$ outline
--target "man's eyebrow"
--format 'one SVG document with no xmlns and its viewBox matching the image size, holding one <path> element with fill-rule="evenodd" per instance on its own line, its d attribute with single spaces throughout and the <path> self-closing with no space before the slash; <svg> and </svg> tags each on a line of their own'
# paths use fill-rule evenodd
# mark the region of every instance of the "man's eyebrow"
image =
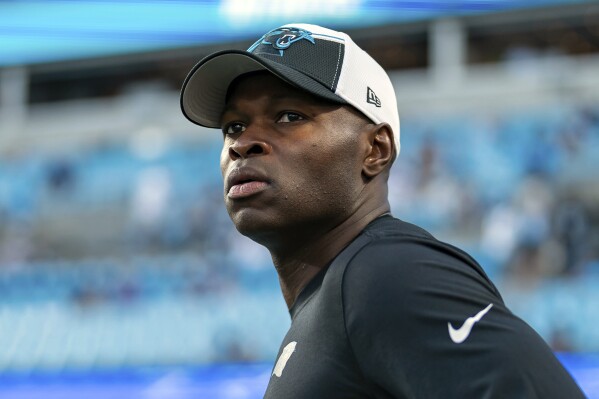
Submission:
<svg viewBox="0 0 599 399">
<path fill-rule="evenodd" d="M 285 100 L 300 101 L 304 103 L 312 103 L 308 98 L 304 98 L 301 96 L 289 94 L 281 94 L 279 95 L 269 96 L 269 105 L 275 104 L 281 101 Z M 238 108 L 233 103 L 228 103 L 224 105 L 221 115 L 221 117 L 228 112 L 240 112 Z"/>
<path fill-rule="evenodd" d="M 276 102 L 284 100 L 288 100 L 299 101 L 307 103 L 311 103 L 310 99 L 307 95 L 306 97 L 300 95 L 294 94 L 281 94 L 279 95 L 271 96 L 270 99 L 271 102 Z"/>
<path fill-rule="evenodd" d="M 223 108 L 219 120 L 222 124 L 222 119 L 225 114 L 229 112 L 238 112 L 238 108 L 235 105 L 227 103 Z"/>
<path fill-rule="evenodd" d="M 285 93 L 277 95 L 270 97 L 271 102 L 276 103 L 280 101 L 291 101 L 305 106 L 312 107 L 322 107 L 332 106 L 334 107 L 342 105 L 334 102 L 330 100 L 324 99 L 306 92 L 300 92 L 296 93 Z"/>
</svg>

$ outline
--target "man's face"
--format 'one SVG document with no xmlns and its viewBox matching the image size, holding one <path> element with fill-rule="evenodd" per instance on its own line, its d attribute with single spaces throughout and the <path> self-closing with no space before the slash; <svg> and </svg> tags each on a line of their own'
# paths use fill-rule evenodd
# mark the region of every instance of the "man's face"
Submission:
<svg viewBox="0 0 599 399">
<path fill-rule="evenodd" d="M 232 87 L 227 105 L 221 119 L 224 141 L 221 157 L 221 167 L 225 188 L 224 197 L 227 210 L 238 230 L 258 242 L 265 243 L 280 233 L 301 235 L 307 232 L 331 229 L 349 216 L 359 205 L 364 184 L 362 177 L 362 162 L 367 154 L 367 142 L 359 139 L 368 121 L 351 107 L 327 102 L 291 86 L 269 73 L 259 73 L 243 77 Z"/>
</svg>

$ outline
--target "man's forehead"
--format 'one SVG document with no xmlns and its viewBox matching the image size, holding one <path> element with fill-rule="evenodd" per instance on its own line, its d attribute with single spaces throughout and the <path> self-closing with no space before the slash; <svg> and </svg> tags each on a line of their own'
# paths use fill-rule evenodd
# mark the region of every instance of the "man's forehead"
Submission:
<svg viewBox="0 0 599 399">
<path fill-rule="evenodd" d="M 290 84 L 273 74 L 267 71 L 257 71 L 242 75 L 233 80 L 227 91 L 225 113 L 232 103 L 239 99 L 257 99 L 261 97 L 266 97 L 273 102 L 285 100 L 292 100 L 317 105 L 340 105 L 321 98 Z"/>
<path fill-rule="evenodd" d="M 323 112 L 328 112 L 342 107 L 359 118 L 355 121 L 361 125 L 374 123 L 368 117 L 354 107 L 350 105 L 341 104 L 322 98 L 298 88 L 286 82 L 272 73 L 268 71 L 261 70 L 241 75 L 232 81 L 227 92 L 226 102 L 221 115 L 221 123 L 224 116 L 229 112 L 239 112 L 243 110 L 238 107 L 239 103 L 247 101 L 252 104 L 264 97 L 268 107 L 283 103 L 294 105 L 300 105 L 308 107 L 316 112 L 321 108 Z"/>
</svg>

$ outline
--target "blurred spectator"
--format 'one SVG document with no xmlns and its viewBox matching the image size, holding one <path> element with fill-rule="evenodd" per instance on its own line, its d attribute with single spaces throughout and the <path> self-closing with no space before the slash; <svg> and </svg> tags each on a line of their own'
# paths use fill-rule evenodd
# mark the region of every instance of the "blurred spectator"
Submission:
<svg viewBox="0 0 599 399">
<path fill-rule="evenodd" d="M 163 168 L 153 167 L 142 171 L 136 180 L 130 207 L 131 211 L 131 222 L 136 236 L 136 240 L 155 242 L 159 237 L 162 231 L 168 207 L 173 199 L 171 196 L 171 180 L 169 171 Z"/>
<path fill-rule="evenodd" d="M 558 203 L 554 211 L 554 233 L 558 241 L 562 244 L 565 255 L 563 272 L 568 273 L 572 273 L 580 271 L 585 254 L 588 250 L 587 246 L 590 230 L 588 225 L 589 221 L 588 215 L 583 206 L 580 202 L 574 199 L 567 199 Z"/>
<path fill-rule="evenodd" d="M 47 167 L 47 184 L 51 192 L 59 194 L 66 194 L 73 190 L 76 183 L 75 178 L 75 173 L 71 164 L 71 163 L 64 159 L 58 159 L 60 160 L 55 160 L 49 163 Z"/>
</svg>

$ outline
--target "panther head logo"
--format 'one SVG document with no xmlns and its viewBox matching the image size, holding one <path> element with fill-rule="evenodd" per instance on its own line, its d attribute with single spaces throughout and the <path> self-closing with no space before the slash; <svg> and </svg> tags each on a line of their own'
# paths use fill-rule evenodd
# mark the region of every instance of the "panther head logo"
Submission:
<svg viewBox="0 0 599 399">
<path fill-rule="evenodd" d="M 301 40 L 306 40 L 315 45 L 315 42 L 311 32 L 298 28 L 288 27 L 286 28 L 281 28 L 271 31 L 264 35 L 250 47 L 247 51 L 252 52 L 260 45 L 270 45 L 279 51 L 279 55 L 283 57 L 283 52 L 292 45 L 292 44 Z"/>
</svg>

